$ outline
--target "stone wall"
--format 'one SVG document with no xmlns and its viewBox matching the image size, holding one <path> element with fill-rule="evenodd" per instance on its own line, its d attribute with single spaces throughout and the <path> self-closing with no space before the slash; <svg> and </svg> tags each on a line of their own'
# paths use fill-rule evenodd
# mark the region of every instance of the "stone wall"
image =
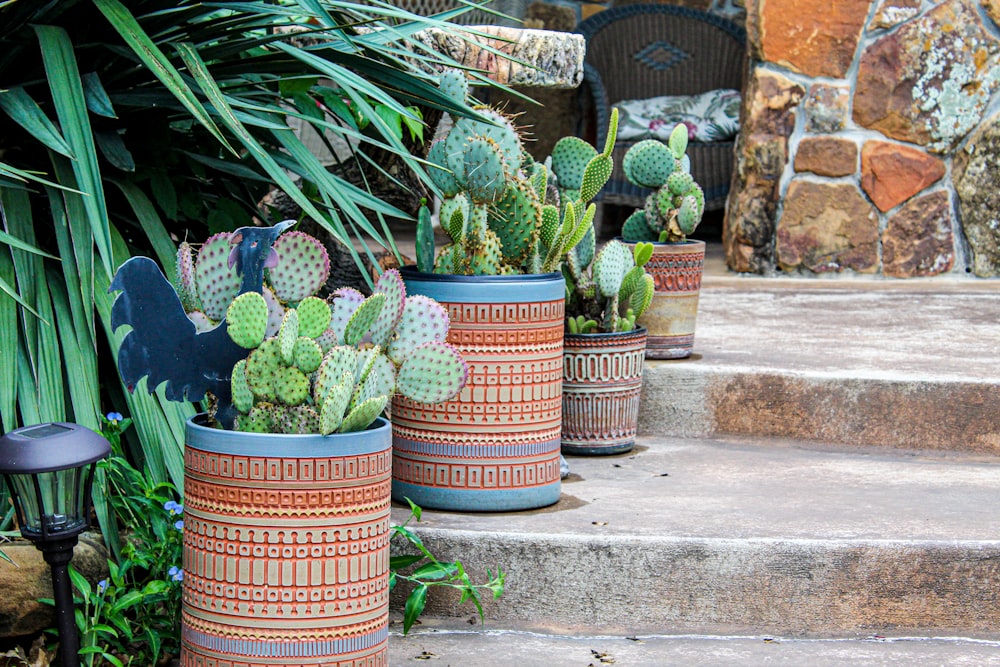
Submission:
<svg viewBox="0 0 1000 667">
<path fill-rule="evenodd" d="M 809 275 L 846 271 L 900 278 L 968 273 L 982 277 L 1000 276 L 1000 48 L 1000 0 L 949 0 L 942 2 L 914 0 L 746 0 L 746 22 L 750 60 L 733 184 L 728 203 L 723 239 L 728 266 L 734 271 L 767 274 L 786 272 Z"/>
</svg>

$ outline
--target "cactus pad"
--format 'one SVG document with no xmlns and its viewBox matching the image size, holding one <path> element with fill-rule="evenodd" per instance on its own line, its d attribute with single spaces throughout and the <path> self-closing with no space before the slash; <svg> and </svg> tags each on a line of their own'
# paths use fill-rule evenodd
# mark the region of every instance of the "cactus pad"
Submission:
<svg viewBox="0 0 1000 667">
<path fill-rule="evenodd" d="M 349 320 L 358 307 L 364 302 L 365 298 L 361 292 L 353 288 L 341 288 L 332 293 L 331 312 L 331 321 L 329 328 L 336 336 L 335 344 L 343 344 L 345 331 Z"/>
<path fill-rule="evenodd" d="M 286 313 L 281 327 L 277 336 L 281 357 L 286 365 L 292 364 L 295 344 L 299 336 L 298 313 L 296 309 L 289 309 Z"/>
<path fill-rule="evenodd" d="M 357 358 L 358 354 L 355 348 L 346 346 L 336 346 L 326 353 L 317 373 L 314 389 L 314 401 L 318 403 L 322 401 L 327 392 L 334 386 L 345 381 L 351 386 L 351 392 L 353 392 L 354 378 L 358 363 Z M 349 375 L 349 380 L 344 379 L 345 373 Z"/>
<path fill-rule="evenodd" d="M 677 224 L 682 234 L 686 235 L 692 233 L 700 221 L 701 217 L 701 212 L 698 200 L 696 196 L 692 194 L 684 197 L 677 215 Z"/>
<path fill-rule="evenodd" d="M 433 143 L 428 152 L 427 158 L 431 165 L 427 167 L 426 171 L 433 184 L 437 186 L 445 197 L 452 197 L 460 191 L 461 187 L 449 163 L 446 145 L 442 139 Z"/>
<path fill-rule="evenodd" d="M 412 400 L 424 403 L 435 403 L 447 400 L 457 395 L 466 382 L 469 367 L 456 349 L 449 344 L 434 341 L 423 344 L 415 348 L 400 367 L 396 380 L 398 391 Z"/>
<path fill-rule="evenodd" d="M 598 155 L 598 151 L 591 145 L 578 137 L 568 136 L 560 139 L 553 148 L 552 155 L 552 170 L 558 179 L 560 188 L 567 189 L 580 189 L 582 185 L 585 171 L 589 162 Z"/>
<path fill-rule="evenodd" d="M 294 366 L 307 375 L 317 370 L 320 366 L 323 359 L 323 352 L 318 343 L 309 337 L 300 336 L 296 342 L 293 353 Z"/>
<path fill-rule="evenodd" d="M 441 225 L 449 234 L 453 241 L 458 241 L 461 237 L 463 232 L 464 222 L 470 217 L 470 203 L 467 197 L 463 193 L 459 193 L 453 197 L 444 199 L 442 202 L 439 214 Z"/>
<path fill-rule="evenodd" d="M 377 318 L 386 302 L 386 295 L 376 292 L 365 299 L 355 310 L 347 322 L 344 333 L 344 343 L 348 345 L 356 345 L 361 341 Z"/>
<path fill-rule="evenodd" d="M 272 289 L 265 285 L 262 289 L 261 293 L 268 305 L 268 324 L 265 332 L 265 336 L 270 337 L 276 335 L 279 330 L 284 317 L 285 308 L 278 300 Z"/>
<path fill-rule="evenodd" d="M 448 338 L 449 318 L 447 311 L 442 305 L 430 298 L 422 295 L 414 295 L 407 298 L 403 312 L 397 328 L 398 336 L 388 344 L 387 355 L 395 364 L 401 364 L 416 347 L 426 342 L 434 341 L 443 342 Z"/>
<path fill-rule="evenodd" d="M 503 196 L 507 188 L 503 162 L 503 155 L 497 143 L 487 137 L 473 137 L 468 140 L 463 150 L 463 172 L 467 191 L 473 203 L 486 204 L 496 202 Z"/>
<path fill-rule="evenodd" d="M 465 74 L 459 70 L 453 69 L 448 69 L 441 73 L 439 80 L 439 88 L 442 93 L 457 104 L 461 105 L 465 104 L 469 91 L 468 81 Z"/>
<path fill-rule="evenodd" d="M 326 435 L 336 431 L 340 426 L 342 422 L 353 392 L 353 374 L 345 371 L 340 382 L 331 386 L 327 390 L 321 403 L 320 415 L 321 419 L 321 433 Z"/>
<path fill-rule="evenodd" d="M 536 191 L 529 181 L 517 179 L 512 181 L 504 194 L 491 210 L 488 219 L 489 228 L 495 232 L 500 242 L 505 262 L 513 266 L 522 264 L 537 240 L 537 221 L 542 217 L 541 204 Z"/>
<path fill-rule="evenodd" d="M 274 384 L 274 379 L 281 365 L 280 352 L 280 345 L 275 337 L 266 340 L 246 358 L 246 371 L 247 381 L 255 396 L 267 401 L 275 401 Z"/>
<path fill-rule="evenodd" d="M 325 284 L 329 274 L 330 263 L 328 254 L 322 243 L 317 239 L 301 232 L 286 232 L 275 241 L 273 248 L 278 257 L 277 264 L 269 270 L 268 277 L 271 285 L 279 299 L 286 303 L 300 301 L 315 293 Z"/>
<path fill-rule="evenodd" d="M 628 180 L 635 185 L 642 187 L 657 188 L 663 185 L 674 170 L 675 162 L 674 155 L 666 145 L 656 139 L 648 139 L 639 142 L 628 149 L 622 161 L 622 168 Z"/>
<path fill-rule="evenodd" d="M 605 155 L 601 154 L 594 157 L 587 165 L 581 182 L 579 198 L 584 201 L 589 201 L 595 197 L 609 180 L 613 170 L 614 162 L 610 155 Z"/>
<path fill-rule="evenodd" d="M 240 277 L 229 264 L 231 233 L 221 233 L 212 236 L 205 242 L 199 252 L 195 268 L 195 279 L 197 284 L 198 296 L 206 315 L 213 320 L 218 321 L 224 317 L 229 304 L 238 295 L 240 284 Z"/>
<path fill-rule="evenodd" d="M 246 372 L 246 360 L 244 359 L 236 363 L 233 368 L 231 376 L 231 385 L 233 404 L 240 412 L 247 413 L 252 409 L 254 401 L 254 396 L 247 381 Z"/>
<path fill-rule="evenodd" d="M 490 108 L 476 106 L 475 111 L 493 120 L 493 125 L 466 117 L 457 119 L 445 140 L 449 166 L 457 174 L 465 173 L 462 165 L 464 148 L 472 137 L 481 137 L 488 138 L 499 148 L 504 168 L 510 174 L 516 173 L 520 166 L 523 148 L 516 129 L 510 119 L 498 111 Z"/>
<path fill-rule="evenodd" d="M 279 401 L 286 405 L 292 406 L 304 404 L 309 395 L 309 381 L 305 374 L 297 368 L 290 366 L 282 366 L 275 376 L 274 381 L 275 394 Z"/>
<path fill-rule="evenodd" d="M 256 292 L 247 292 L 236 297 L 232 302 L 226 312 L 227 332 L 235 344 L 247 349 L 253 349 L 258 347 L 264 339 L 268 322 L 268 306 L 263 296 Z"/>
<path fill-rule="evenodd" d="M 666 182 L 666 186 L 673 195 L 684 195 L 694 186 L 694 179 L 690 173 L 680 170 L 675 170 L 668 178 Z"/>
<path fill-rule="evenodd" d="M 689 131 L 687 127 L 684 123 L 679 123 L 672 131 L 668 140 L 668 144 L 671 151 L 676 159 L 680 159 L 685 155 L 689 139 Z"/>
<path fill-rule="evenodd" d="M 320 426 L 320 417 L 313 408 L 303 405 L 296 406 L 276 406 L 273 410 L 273 419 L 276 430 L 286 434 L 318 433 Z"/>
<path fill-rule="evenodd" d="M 326 332 L 331 320 L 331 313 L 329 305 L 324 301 L 314 296 L 310 296 L 300 302 L 296 308 L 298 315 L 299 335 L 309 338 L 315 338 Z"/>
<path fill-rule="evenodd" d="M 344 419 L 339 429 L 339 432 L 354 432 L 366 429 L 384 410 L 389 400 L 388 396 L 377 396 L 369 399 L 358 405 L 353 408 Z"/>
<path fill-rule="evenodd" d="M 272 416 L 272 406 L 266 403 L 259 406 L 255 406 L 250 410 L 248 414 L 241 414 L 237 418 L 236 430 L 255 433 L 272 433 L 276 431 Z"/>
<path fill-rule="evenodd" d="M 634 264 L 633 258 L 627 247 L 617 241 L 611 241 L 600 251 L 594 261 L 593 270 L 593 278 L 601 295 L 605 297 L 614 297 L 618 294 L 625 276 Z"/>
<path fill-rule="evenodd" d="M 385 302 L 370 328 L 369 333 L 372 343 L 384 347 L 395 333 L 396 325 L 403 312 L 406 297 L 404 284 L 398 270 L 391 269 L 384 272 L 374 286 L 374 292 L 384 294 Z"/>
<path fill-rule="evenodd" d="M 627 218 L 622 227 L 622 238 L 627 241 L 655 240 L 657 235 L 647 222 L 647 213 L 643 210 L 636 210 Z"/>
<path fill-rule="evenodd" d="M 196 311 L 202 308 L 198 294 L 195 273 L 195 264 L 192 246 L 185 241 L 179 245 L 176 257 L 176 283 L 175 287 L 183 307 L 186 312 Z"/>
</svg>

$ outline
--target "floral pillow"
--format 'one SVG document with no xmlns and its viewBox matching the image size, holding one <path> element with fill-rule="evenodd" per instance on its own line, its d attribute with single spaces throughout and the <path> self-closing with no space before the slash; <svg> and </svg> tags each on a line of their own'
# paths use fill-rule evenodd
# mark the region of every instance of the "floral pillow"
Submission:
<svg viewBox="0 0 1000 667">
<path fill-rule="evenodd" d="M 619 122 L 618 139 L 631 141 L 653 138 L 667 140 L 676 125 L 683 122 L 688 128 L 689 140 L 702 142 L 728 141 L 733 139 L 739 131 L 740 93 L 732 89 L 718 89 L 691 96 L 666 96 L 637 100 L 622 101 L 614 105 L 619 109 Z"/>
</svg>

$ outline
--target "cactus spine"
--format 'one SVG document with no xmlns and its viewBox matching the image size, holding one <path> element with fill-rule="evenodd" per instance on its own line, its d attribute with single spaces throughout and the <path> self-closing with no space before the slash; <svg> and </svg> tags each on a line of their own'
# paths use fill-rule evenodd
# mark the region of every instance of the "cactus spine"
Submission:
<svg viewBox="0 0 1000 667">
<path fill-rule="evenodd" d="M 652 139 L 639 142 L 628 150 L 622 162 L 623 171 L 630 182 L 640 187 L 654 188 L 654 192 L 647 197 L 644 207 L 635 211 L 623 224 L 622 237 L 628 241 L 682 242 L 695 230 L 703 215 L 705 202 L 703 190 L 694 180 L 689 171 L 689 160 L 686 154 L 688 139 L 686 126 L 679 124 L 673 130 L 666 144 Z"/>
</svg>

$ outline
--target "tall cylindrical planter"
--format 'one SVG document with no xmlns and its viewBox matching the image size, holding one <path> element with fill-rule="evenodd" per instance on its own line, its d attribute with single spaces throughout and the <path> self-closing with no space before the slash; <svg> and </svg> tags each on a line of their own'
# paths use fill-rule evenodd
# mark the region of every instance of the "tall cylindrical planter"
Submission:
<svg viewBox="0 0 1000 667">
<path fill-rule="evenodd" d="M 381 417 L 366 431 L 328 436 L 252 434 L 206 428 L 197 417 L 187 423 L 185 455 L 185 513 L 181 667 L 272 667 L 284 664 L 299 667 L 384 667 L 387 663 L 391 462 L 391 427 Z"/>
<path fill-rule="evenodd" d="M 688 240 L 680 243 L 654 243 L 654 253 L 644 269 L 655 280 L 655 291 L 653 299 L 649 307 L 637 321 L 648 330 L 646 357 L 652 359 L 676 359 L 689 357 L 692 353 L 698 304 L 704 266 L 705 242 L 696 240 Z"/>
<path fill-rule="evenodd" d="M 647 334 L 645 329 L 641 327 L 629 332 L 575 334 L 566 334 L 564 348 L 562 449 L 565 454 L 582 455 L 600 455 L 624 453 L 633 448 L 636 437 Z"/>
<path fill-rule="evenodd" d="M 408 294 L 432 297 L 447 308 L 450 319 L 448 341 L 457 347 L 469 365 L 468 383 L 455 399 L 435 405 L 417 404 L 397 394 L 392 403 L 393 445 L 393 497 L 400 501 L 406 496 L 422 507 L 466 511 L 504 511 L 537 508 L 557 503 L 561 492 L 560 465 L 561 399 L 565 286 L 561 274 L 502 276 L 465 276 L 426 274 L 405 268 L 402 272 Z"/>
</svg>

